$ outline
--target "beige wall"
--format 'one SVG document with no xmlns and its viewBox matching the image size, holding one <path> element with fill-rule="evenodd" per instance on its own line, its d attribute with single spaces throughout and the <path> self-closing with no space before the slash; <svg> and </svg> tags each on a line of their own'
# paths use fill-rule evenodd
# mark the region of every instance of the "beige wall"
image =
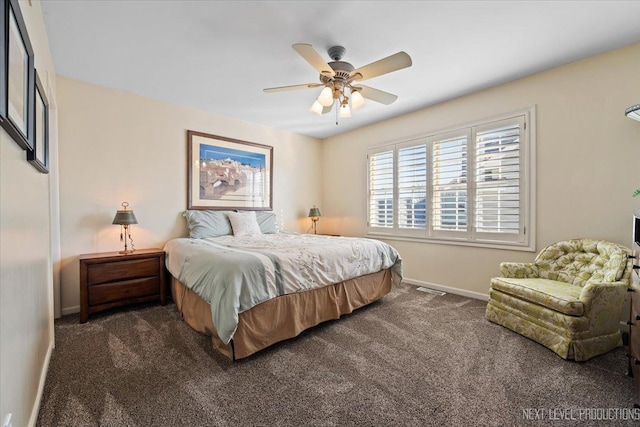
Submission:
<svg viewBox="0 0 640 427">
<path fill-rule="evenodd" d="M 308 227 L 307 210 L 315 203 L 320 205 L 321 184 L 319 160 L 321 155 L 321 142 L 316 139 L 249 123 L 210 113 L 153 100 L 128 93 L 64 78 L 58 77 L 58 91 L 60 147 L 60 194 L 62 267 L 61 274 L 62 314 L 78 311 L 79 302 L 79 282 L 78 255 L 88 253 L 121 250 L 123 246 L 119 239 L 119 227 L 110 224 L 122 201 L 129 201 L 139 223 L 131 228 L 136 248 L 162 247 L 168 239 L 189 235 L 182 213 L 186 208 L 187 171 L 186 166 L 187 149 L 186 132 L 192 130 L 273 146 L 274 174 L 273 198 L 275 214 L 284 214 L 285 230 L 304 231 Z"/>
<path fill-rule="evenodd" d="M 13 426 L 34 425 L 49 358 L 53 345 L 53 307 L 52 248 L 54 232 L 50 224 L 57 221 L 55 213 L 51 214 L 52 201 L 55 197 L 56 177 L 55 169 L 49 174 L 42 174 L 26 161 L 26 154 L 4 130 L 0 130 L 0 376 L 0 421 L 4 421 L 8 413 L 12 413 Z M 39 2 L 25 2 L 20 4 L 34 52 L 35 64 L 44 86 L 48 98 L 55 110 L 55 74 Z M 52 118 L 49 125 L 52 132 L 50 154 L 53 165 L 56 161 L 56 121 Z"/>
<path fill-rule="evenodd" d="M 578 237 L 605 239 L 629 246 L 631 241 L 631 214 L 640 204 L 640 199 L 631 197 L 634 190 L 640 186 L 640 123 L 626 118 L 623 113 L 626 108 L 640 102 L 640 43 L 554 69 L 347 133 L 323 141 L 323 224 L 326 230 L 339 234 L 358 236 L 364 235 L 366 220 L 366 148 L 419 134 L 427 134 L 441 129 L 536 105 L 537 111 L 537 236 L 537 251 L 555 241 Z M 488 293 L 489 279 L 499 273 L 498 266 L 501 261 L 530 261 L 535 253 L 505 250 L 388 240 L 403 256 L 405 278 L 465 290 L 477 296 Z M 366 114 L 366 107 L 357 113 Z"/>
</svg>

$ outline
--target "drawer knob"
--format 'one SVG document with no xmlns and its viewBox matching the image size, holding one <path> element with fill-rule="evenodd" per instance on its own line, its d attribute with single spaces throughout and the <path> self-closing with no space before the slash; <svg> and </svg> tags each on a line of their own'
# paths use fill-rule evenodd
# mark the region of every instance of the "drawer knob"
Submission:
<svg viewBox="0 0 640 427">
<path fill-rule="evenodd" d="M 635 365 L 640 365 L 640 360 L 636 359 L 635 361 Z"/>
<path fill-rule="evenodd" d="M 640 315 L 636 315 L 636 316 L 635 320 L 640 321 Z"/>
<path fill-rule="evenodd" d="M 630 326 L 632 326 L 634 323 L 631 321 L 627 321 L 626 324 Z M 638 320 L 637 318 L 636 320 Z"/>
</svg>

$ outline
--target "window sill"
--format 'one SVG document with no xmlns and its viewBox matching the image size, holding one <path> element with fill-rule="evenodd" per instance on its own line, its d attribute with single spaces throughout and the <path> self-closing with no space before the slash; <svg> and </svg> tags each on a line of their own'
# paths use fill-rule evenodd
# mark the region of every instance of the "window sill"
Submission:
<svg viewBox="0 0 640 427">
<path fill-rule="evenodd" d="M 481 247 L 482 248 L 507 250 L 529 252 L 535 252 L 535 244 L 526 245 L 518 244 L 511 244 L 504 242 L 494 242 L 477 241 L 455 240 L 450 240 L 430 238 L 402 236 L 380 233 L 365 233 L 365 237 L 381 240 L 392 240 L 431 244 L 439 244 L 461 246 Z"/>
</svg>

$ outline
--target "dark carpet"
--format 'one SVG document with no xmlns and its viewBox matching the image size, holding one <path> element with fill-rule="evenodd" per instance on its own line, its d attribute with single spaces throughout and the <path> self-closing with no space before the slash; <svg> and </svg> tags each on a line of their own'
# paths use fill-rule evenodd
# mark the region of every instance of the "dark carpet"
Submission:
<svg viewBox="0 0 640 427">
<path fill-rule="evenodd" d="M 328 322 L 238 362 L 231 362 L 213 349 L 208 338 L 196 332 L 181 320 L 174 306 L 145 305 L 92 316 L 87 324 L 80 324 L 78 315 L 67 316 L 55 322 L 56 346 L 52 356 L 37 424 L 41 426 L 224 426 L 228 425 L 437 426 L 639 425 L 627 413 L 634 403 L 632 379 L 626 376 L 626 360 L 624 347 L 584 363 L 565 361 L 544 347 L 484 319 L 485 302 L 454 295 L 436 296 L 417 291 L 414 286 L 400 285 L 382 300 L 335 321 Z M 597 420 L 604 416 L 615 420 Z"/>
</svg>

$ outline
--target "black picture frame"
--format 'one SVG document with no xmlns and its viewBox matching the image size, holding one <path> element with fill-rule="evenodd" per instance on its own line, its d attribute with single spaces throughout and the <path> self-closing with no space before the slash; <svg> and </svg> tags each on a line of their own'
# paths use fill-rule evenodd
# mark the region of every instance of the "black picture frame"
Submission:
<svg viewBox="0 0 640 427">
<path fill-rule="evenodd" d="M 43 173 L 49 173 L 49 104 L 44 87 L 37 72 L 36 73 L 36 83 L 33 95 L 34 100 L 33 105 L 34 110 L 33 113 L 33 149 L 27 151 L 27 160 L 38 170 Z"/>
<path fill-rule="evenodd" d="M 212 210 L 272 210 L 273 204 L 273 147 L 266 145 L 189 130 L 187 134 L 187 209 Z"/>
<path fill-rule="evenodd" d="M 35 82 L 34 53 L 20 8 L 18 0 L 5 0 L 0 8 L 0 124 L 20 147 L 28 151 L 33 151 L 34 123 L 33 119 Z M 18 54 L 17 58 L 11 55 L 12 50 Z"/>
</svg>

